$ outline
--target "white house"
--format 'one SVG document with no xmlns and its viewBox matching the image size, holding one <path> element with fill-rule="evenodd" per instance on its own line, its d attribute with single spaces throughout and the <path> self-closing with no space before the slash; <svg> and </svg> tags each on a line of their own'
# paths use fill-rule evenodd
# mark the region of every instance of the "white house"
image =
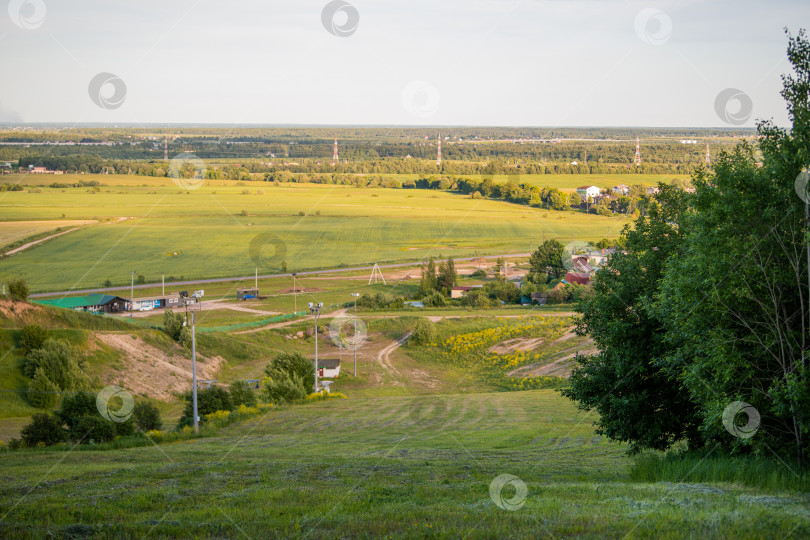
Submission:
<svg viewBox="0 0 810 540">
<path fill-rule="evenodd" d="M 629 186 L 622 184 L 621 184 L 612 188 L 613 193 L 617 195 L 625 195 L 625 196 L 629 194 Z"/>
<path fill-rule="evenodd" d="M 576 189 L 577 193 L 583 201 L 587 201 L 588 197 L 595 199 L 600 195 L 601 190 L 596 186 L 589 185 L 591 186 L 583 186 Z"/>
<path fill-rule="evenodd" d="M 318 359 L 318 378 L 338 378 L 340 371 L 340 359 Z"/>
</svg>

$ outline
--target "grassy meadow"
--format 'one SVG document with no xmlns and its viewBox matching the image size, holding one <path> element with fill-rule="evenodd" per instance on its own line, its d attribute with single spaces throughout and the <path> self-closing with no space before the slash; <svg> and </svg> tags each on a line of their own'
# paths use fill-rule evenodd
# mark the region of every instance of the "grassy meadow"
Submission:
<svg viewBox="0 0 810 540">
<path fill-rule="evenodd" d="M 364 398 L 353 398 L 275 409 L 258 418 L 222 429 L 216 436 L 154 446 L 109 451 L 43 450 L 0 454 L 5 479 L 0 490 L 0 535 L 13 538 L 68 537 L 144 538 L 243 537 L 537 538 L 542 537 L 631 538 L 801 538 L 810 534 L 810 515 L 807 495 L 753 488 L 734 483 L 642 482 L 630 480 L 633 464 L 621 447 L 594 434 L 589 418 L 552 390 L 522 392 Z M 500 489 L 496 477 L 510 473 L 517 479 Z"/>
<path fill-rule="evenodd" d="M 524 253 L 546 238 L 589 240 L 618 236 L 627 220 L 619 216 L 610 217 L 542 210 L 495 200 L 474 200 L 455 193 L 419 190 L 374 189 L 308 184 L 275 186 L 262 182 L 213 182 L 195 190 L 182 190 L 168 180 L 134 176 L 76 175 L 84 181 L 95 179 L 103 183 L 98 192 L 90 188 L 40 188 L 30 191 L 0 193 L 0 208 L 6 221 L 99 219 L 103 223 L 45 242 L 31 250 L 0 260 L 0 278 L 24 276 L 34 292 L 99 287 L 107 280 L 117 285 L 128 284 L 131 270 L 144 275 L 149 282 L 160 281 L 161 274 L 186 279 L 252 275 L 258 265 L 260 273 L 279 272 L 283 260 L 291 271 L 386 262 L 418 261 L 429 256 L 473 256 L 481 254 Z M 277 241 L 263 244 L 261 234 L 273 235 Z M 71 178 L 49 177 L 63 183 Z"/>
</svg>

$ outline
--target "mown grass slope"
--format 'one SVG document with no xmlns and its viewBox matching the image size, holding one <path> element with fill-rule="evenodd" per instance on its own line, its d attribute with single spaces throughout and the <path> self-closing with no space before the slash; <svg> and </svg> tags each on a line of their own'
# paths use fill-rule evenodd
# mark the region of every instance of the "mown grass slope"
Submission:
<svg viewBox="0 0 810 540">
<path fill-rule="evenodd" d="M 215 437 L 159 446 L 113 451 L 40 451 L 0 454 L 4 480 L 0 490 L 0 536 L 23 538 L 52 536 L 127 537 L 383 537 L 405 538 L 656 537 L 745 538 L 808 536 L 810 529 L 807 495 L 772 493 L 728 484 L 634 483 L 628 477 L 630 463 L 622 447 L 594 435 L 588 418 L 550 389 L 524 392 L 335 400 L 275 410 L 258 419 L 224 429 Z M 490 484 L 501 474 L 512 474 L 527 486 L 527 494 L 522 506 L 512 511 L 499 508 L 490 497 Z M 500 495 L 511 500 L 516 490 L 507 486 Z"/>
</svg>

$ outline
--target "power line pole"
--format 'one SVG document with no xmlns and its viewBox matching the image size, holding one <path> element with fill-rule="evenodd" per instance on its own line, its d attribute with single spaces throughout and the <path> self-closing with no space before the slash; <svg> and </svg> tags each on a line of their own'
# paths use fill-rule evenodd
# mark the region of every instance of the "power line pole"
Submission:
<svg viewBox="0 0 810 540">
<path fill-rule="evenodd" d="M 193 423 L 195 435 L 199 434 L 198 415 L 197 388 L 196 359 L 196 346 L 195 323 L 195 317 L 194 310 L 191 310 L 191 317 L 192 339 L 192 362 L 193 384 Z"/>
<path fill-rule="evenodd" d="M 354 376 L 357 377 L 357 317 L 356 304 L 359 293 L 350 293 L 354 298 Z"/>
</svg>

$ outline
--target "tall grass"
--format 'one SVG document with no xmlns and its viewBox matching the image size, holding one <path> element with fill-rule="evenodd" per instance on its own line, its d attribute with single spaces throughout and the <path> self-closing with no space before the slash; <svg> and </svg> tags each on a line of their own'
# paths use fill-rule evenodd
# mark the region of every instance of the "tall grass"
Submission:
<svg viewBox="0 0 810 540">
<path fill-rule="evenodd" d="M 650 482 L 725 483 L 746 485 L 772 491 L 810 491 L 810 474 L 806 471 L 800 476 L 797 463 L 773 457 L 710 455 L 694 451 L 681 453 L 671 452 L 665 455 L 653 453 L 645 453 L 635 457 L 630 472 L 630 478 L 637 481 Z"/>
</svg>

